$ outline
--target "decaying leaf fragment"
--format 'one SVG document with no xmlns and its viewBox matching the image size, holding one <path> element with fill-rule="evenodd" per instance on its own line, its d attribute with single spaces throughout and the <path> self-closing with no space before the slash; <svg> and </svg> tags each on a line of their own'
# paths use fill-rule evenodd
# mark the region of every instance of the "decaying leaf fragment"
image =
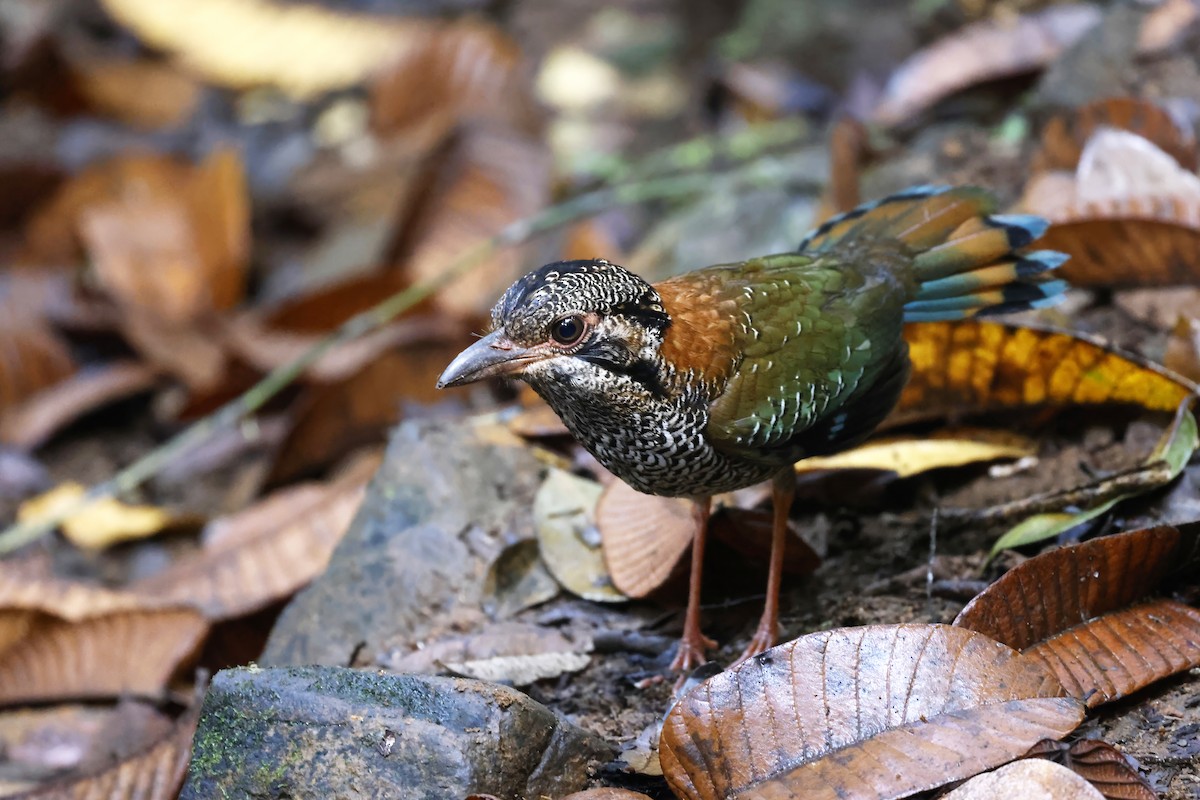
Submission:
<svg viewBox="0 0 1200 800">
<path fill-rule="evenodd" d="M 602 552 L 598 502 L 604 489 L 595 482 L 574 476 L 564 470 L 552 469 L 535 497 L 533 512 L 541 556 L 552 575 L 567 590 L 586 599 L 602 602 L 619 602 L 628 598 L 614 584 Z"/>
<path fill-rule="evenodd" d="M 682 698 L 665 722 L 659 751 L 665 776 L 677 795 L 688 800 L 771 798 L 899 797 L 973 775 L 1018 756 L 1042 738 L 1060 738 L 1075 728 L 1084 715 L 1081 704 L 1062 695 L 1062 687 L 1041 666 L 983 635 L 962 635 L 950 626 L 909 624 L 837 629 L 815 633 L 777 647 L 703 683 Z"/>
<path fill-rule="evenodd" d="M 1153 682 L 1200 664 L 1200 611 L 1172 600 L 1145 600 L 1171 572 L 1195 564 L 1198 528 L 1192 524 L 1178 527 L 1164 526 L 1108 536 L 1044 553 L 1017 566 L 976 596 L 961 612 L 954 624 L 982 632 L 1044 664 L 1071 694 L 1093 707 L 1122 697 Z"/>
</svg>

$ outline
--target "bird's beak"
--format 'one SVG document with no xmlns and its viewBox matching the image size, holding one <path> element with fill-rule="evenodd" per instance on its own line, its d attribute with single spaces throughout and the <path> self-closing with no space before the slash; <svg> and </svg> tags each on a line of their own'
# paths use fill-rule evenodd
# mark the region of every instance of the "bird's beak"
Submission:
<svg viewBox="0 0 1200 800">
<path fill-rule="evenodd" d="M 517 346 L 500 329 L 491 333 L 476 342 L 462 352 L 449 364 L 437 382 L 437 388 L 445 388 L 467 384 L 491 377 L 519 373 L 529 361 L 536 357 L 527 349 Z"/>
</svg>

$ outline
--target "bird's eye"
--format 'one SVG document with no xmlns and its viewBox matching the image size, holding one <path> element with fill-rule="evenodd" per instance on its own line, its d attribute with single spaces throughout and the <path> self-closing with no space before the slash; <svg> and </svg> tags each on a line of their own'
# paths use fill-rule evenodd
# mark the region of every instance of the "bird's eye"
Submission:
<svg viewBox="0 0 1200 800">
<path fill-rule="evenodd" d="M 552 337 L 559 345 L 572 345 L 579 341 L 585 331 L 585 323 L 579 316 L 569 316 L 561 319 L 553 324 L 551 332 Z"/>
</svg>

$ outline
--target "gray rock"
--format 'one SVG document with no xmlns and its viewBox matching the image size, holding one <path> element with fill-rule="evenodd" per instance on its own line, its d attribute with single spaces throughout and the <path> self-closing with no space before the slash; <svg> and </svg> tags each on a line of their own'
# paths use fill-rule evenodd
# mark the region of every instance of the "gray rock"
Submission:
<svg viewBox="0 0 1200 800">
<path fill-rule="evenodd" d="M 473 793 L 487 793 L 506 800 L 561 796 L 580 789 L 587 783 L 589 765 L 607 759 L 611 754 L 606 744 L 514 689 L 466 679 L 387 674 L 341 668 L 315 667 L 270 669 L 242 668 L 218 673 L 205 699 L 181 800 L 282 800 L 286 798 L 384 798 L 404 800 L 459 800 Z"/>
<path fill-rule="evenodd" d="M 470 423 L 428 421 L 405 423 L 394 432 L 386 456 L 351 527 L 334 552 L 326 572 L 287 606 L 271 635 L 260 665 L 375 664 L 380 653 L 415 648 L 417 643 L 451 631 L 473 630 L 485 622 L 481 605 L 488 568 L 506 546 L 534 536 L 530 510 L 543 470 L 528 448 L 489 442 L 484 428 Z"/>
</svg>

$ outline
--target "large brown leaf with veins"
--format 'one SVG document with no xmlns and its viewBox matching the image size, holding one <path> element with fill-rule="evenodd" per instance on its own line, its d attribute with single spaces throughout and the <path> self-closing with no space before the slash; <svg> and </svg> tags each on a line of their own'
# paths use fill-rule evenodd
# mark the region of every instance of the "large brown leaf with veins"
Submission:
<svg viewBox="0 0 1200 800">
<path fill-rule="evenodd" d="M 838 629 L 811 634 L 773 649 L 709 680 L 685 695 L 665 721 L 659 750 L 664 773 L 677 795 L 690 800 L 901 797 L 973 775 L 1017 757 L 1042 738 L 1059 738 L 1074 729 L 1084 715 L 1080 703 L 1064 696 L 1056 679 L 1039 664 L 980 634 L 965 635 L 950 626 L 907 624 Z"/>
</svg>

